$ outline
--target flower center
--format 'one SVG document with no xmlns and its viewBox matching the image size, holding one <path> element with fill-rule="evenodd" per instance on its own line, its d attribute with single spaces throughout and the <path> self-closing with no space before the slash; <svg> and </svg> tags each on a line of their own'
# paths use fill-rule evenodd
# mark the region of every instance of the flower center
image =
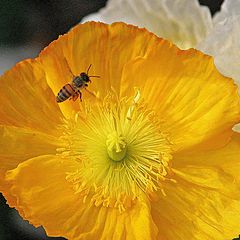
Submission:
<svg viewBox="0 0 240 240">
<path fill-rule="evenodd" d="M 119 161 L 123 160 L 126 155 L 127 151 L 127 146 L 125 138 L 122 136 L 123 135 L 116 132 L 118 131 L 113 131 L 112 133 L 108 134 L 106 142 L 107 150 L 108 154 L 111 159 L 115 161 Z"/>
<path fill-rule="evenodd" d="M 137 199 L 141 197 L 143 193 L 147 195 L 159 190 L 163 192 L 163 182 L 169 178 L 169 162 L 171 158 L 171 145 L 168 140 L 167 135 L 163 133 L 161 126 L 154 112 L 148 109 L 147 105 L 140 99 L 139 91 L 136 96 L 132 98 L 119 100 L 115 95 L 110 95 L 105 98 L 102 103 L 93 104 L 89 105 L 85 102 L 82 106 L 82 111 L 71 120 L 66 121 L 64 128 L 64 133 L 62 138 L 65 142 L 66 147 L 59 150 L 61 156 L 70 161 L 79 161 L 79 168 L 67 174 L 67 181 L 71 182 L 75 190 L 84 201 L 88 199 L 97 206 L 100 205 L 117 208 L 121 211 L 132 204 Z"/>
</svg>

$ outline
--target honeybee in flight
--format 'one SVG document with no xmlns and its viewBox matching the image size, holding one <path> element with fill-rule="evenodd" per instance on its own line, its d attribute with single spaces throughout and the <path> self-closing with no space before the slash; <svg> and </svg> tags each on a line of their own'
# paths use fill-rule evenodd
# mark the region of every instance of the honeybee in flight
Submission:
<svg viewBox="0 0 240 240">
<path fill-rule="evenodd" d="M 71 100 L 76 101 L 78 97 L 79 97 L 82 102 L 82 94 L 80 90 L 85 89 L 88 87 L 88 83 L 91 83 L 90 77 L 95 77 L 99 78 L 101 76 L 89 76 L 88 73 L 92 65 L 90 63 L 90 65 L 87 70 L 87 73 L 83 72 L 78 76 L 75 76 L 71 71 L 69 67 L 69 69 L 73 77 L 72 80 L 72 82 L 65 85 L 61 88 L 56 97 L 56 101 L 59 103 L 63 102 L 68 99 Z"/>
</svg>

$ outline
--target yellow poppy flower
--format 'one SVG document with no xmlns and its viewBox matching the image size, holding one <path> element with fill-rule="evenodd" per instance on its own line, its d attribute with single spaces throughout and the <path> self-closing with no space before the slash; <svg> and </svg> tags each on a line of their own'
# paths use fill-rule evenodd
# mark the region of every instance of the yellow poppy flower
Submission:
<svg viewBox="0 0 240 240">
<path fill-rule="evenodd" d="M 1 161 L 0 188 L 11 207 L 15 207 L 23 217 L 35 226 L 43 226 L 49 236 L 62 236 L 71 240 L 83 239 L 87 240 L 104 239 L 135 239 L 180 240 L 184 239 L 209 240 L 215 239 L 222 240 L 231 239 L 239 234 L 240 214 L 232 214 L 240 210 L 238 177 L 240 145 L 240 134 L 231 132 L 232 126 L 240 121 L 240 99 L 237 93 L 237 89 L 232 80 L 221 75 L 215 68 L 212 58 L 192 49 L 184 51 L 179 49 L 169 42 L 161 39 L 143 29 L 121 23 L 109 25 L 91 22 L 76 27 L 46 48 L 37 59 L 22 61 L 0 78 L 1 121 L 0 156 Z M 55 97 L 61 88 L 72 80 L 72 73 L 76 75 L 87 70 L 90 65 L 89 76 L 97 75 L 101 78 L 92 78 L 86 91 L 82 89 L 82 101 L 67 101 L 58 104 Z"/>
</svg>

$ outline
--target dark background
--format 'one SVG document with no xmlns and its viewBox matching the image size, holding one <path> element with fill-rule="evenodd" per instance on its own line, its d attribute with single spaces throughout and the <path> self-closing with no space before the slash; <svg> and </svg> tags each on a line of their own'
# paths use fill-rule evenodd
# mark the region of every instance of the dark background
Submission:
<svg viewBox="0 0 240 240">
<path fill-rule="evenodd" d="M 16 45 L 29 43 L 37 45 L 45 46 L 55 39 L 61 34 L 66 33 L 69 29 L 80 21 L 82 17 L 99 9 L 105 6 L 107 0 L 68 0 L 70 1 L 62 0 L 0 0 L 0 45 Z M 209 6 L 212 13 L 218 11 L 223 0 L 200 0 L 201 4 Z"/>
<path fill-rule="evenodd" d="M 46 46 L 60 35 L 65 33 L 76 24 L 80 22 L 82 18 L 90 13 L 95 12 L 106 5 L 106 0 L 26 0 L 0 0 L 0 48 L 8 49 L 29 44 L 39 50 Z M 14 209 L 10 209 L 6 204 L 4 198 L 0 194 L 0 240 L 43 240 L 54 239 L 59 240 L 64 238 L 50 238 L 46 236 L 42 228 L 37 229 L 28 224 L 27 221 L 23 221 Z M 210 9 L 212 14 L 219 10 L 223 0 L 198 0 L 203 5 L 207 5 Z"/>
</svg>

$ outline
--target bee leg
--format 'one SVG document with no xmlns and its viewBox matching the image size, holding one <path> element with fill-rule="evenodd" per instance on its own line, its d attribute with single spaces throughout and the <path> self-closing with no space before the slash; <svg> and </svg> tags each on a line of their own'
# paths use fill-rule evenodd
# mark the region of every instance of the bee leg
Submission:
<svg viewBox="0 0 240 240">
<path fill-rule="evenodd" d="M 78 91 L 80 99 L 81 103 L 82 101 L 82 93 L 79 91 Z"/>
<path fill-rule="evenodd" d="M 79 95 L 80 94 L 76 93 L 72 96 L 72 100 L 75 101 L 76 101 Z"/>
</svg>

